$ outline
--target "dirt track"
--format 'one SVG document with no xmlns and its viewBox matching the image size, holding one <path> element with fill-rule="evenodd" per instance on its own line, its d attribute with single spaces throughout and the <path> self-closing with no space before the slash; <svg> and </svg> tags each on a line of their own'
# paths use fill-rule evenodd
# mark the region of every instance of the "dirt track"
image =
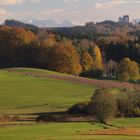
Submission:
<svg viewBox="0 0 140 140">
<path fill-rule="evenodd" d="M 75 83 L 88 84 L 93 85 L 99 87 L 113 88 L 117 87 L 115 88 L 133 88 L 133 87 L 137 85 L 126 82 L 108 81 L 110 80 L 99 80 L 87 78 L 80 77 L 74 76 L 65 76 L 52 74 L 50 75 L 46 74 L 42 74 L 30 72 L 26 73 L 28 72 L 19 72 L 12 70 L 8 70 L 8 72 L 13 72 L 20 75 L 32 76 L 34 77 L 48 79 L 48 78 L 50 79 L 61 80 L 75 82 Z"/>
<path fill-rule="evenodd" d="M 124 83 L 111 81 L 103 80 L 98 80 L 86 78 L 78 77 L 68 77 L 54 76 L 48 76 L 48 78 L 56 79 L 61 80 L 65 80 L 74 82 L 79 83 L 86 84 L 90 84 L 100 87 L 111 87 L 109 88 L 113 87 L 126 88 L 131 88 L 135 85 L 129 83 L 123 82 Z"/>
</svg>

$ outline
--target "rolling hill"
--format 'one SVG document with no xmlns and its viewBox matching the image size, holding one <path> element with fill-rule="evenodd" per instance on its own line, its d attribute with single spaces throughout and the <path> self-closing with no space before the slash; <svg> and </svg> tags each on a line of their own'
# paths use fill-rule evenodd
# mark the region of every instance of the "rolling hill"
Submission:
<svg viewBox="0 0 140 140">
<path fill-rule="evenodd" d="M 28 68 L 13 68 L 9 69 L 4 69 L 0 70 L 0 115 L 6 115 L 33 116 L 37 113 L 51 112 L 64 111 L 74 104 L 81 102 L 88 101 L 92 95 L 94 90 L 99 87 L 111 87 L 111 92 L 116 93 L 120 92 L 120 88 L 129 88 L 133 87 L 133 84 L 116 82 L 112 81 L 98 80 L 79 77 L 59 73 L 45 70 Z M 95 122 L 88 122 L 54 123 L 38 123 L 29 120 L 16 122 L 0 122 L 0 139 L 3 140 L 35 140 L 33 139 L 40 140 L 83 140 L 109 140 L 140 140 L 139 135 L 139 127 L 140 118 L 122 118 L 120 119 L 114 119 L 111 125 L 100 124 Z"/>
<path fill-rule="evenodd" d="M 134 84 L 126 83 L 122 83 L 113 81 L 99 80 L 85 78 L 73 76 L 45 70 L 24 68 L 12 68 L 10 69 L 4 69 L 0 70 L 0 103 L 1 101 L 0 108 L 0 114 L 24 114 L 37 113 L 47 111 L 45 112 L 54 111 L 62 111 L 66 110 L 71 106 L 76 103 L 87 101 L 89 100 L 92 95 L 94 90 L 98 87 L 107 87 L 114 88 L 114 90 L 121 88 L 132 88 Z"/>
<path fill-rule="evenodd" d="M 46 76 L 60 76 L 64 74 L 62 74 L 57 73 L 43 70 L 31 69 L 9 69 L 4 70 L 0 70 L 0 101 L 1 102 L 0 107 L 0 114 L 21 114 L 36 113 L 44 111 L 56 111 L 65 110 L 72 105 L 78 102 L 87 101 L 92 95 L 95 88 L 95 86 L 88 84 L 75 83 L 70 81 L 65 81 L 56 79 L 49 77 L 44 78 L 44 74 Z M 39 75 L 35 75 L 35 74 L 35 73 Z M 65 74 L 64 77 L 66 76 Z"/>
</svg>

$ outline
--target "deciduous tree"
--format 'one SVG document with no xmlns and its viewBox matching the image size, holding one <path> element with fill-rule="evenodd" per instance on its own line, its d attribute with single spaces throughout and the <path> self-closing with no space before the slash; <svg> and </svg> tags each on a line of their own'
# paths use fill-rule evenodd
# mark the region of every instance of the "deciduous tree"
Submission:
<svg viewBox="0 0 140 140">
<path fill-rule="evenodd" d="M 119 64 L 118 69 L 117 76 L 118 74 L 118 79 L 123 80 L 121 81 L 136 80 L 139 78 L 139 68 L 138 64 L 134 61 L 132 61 L 128 58 L 124 58 Z"/>
<path fill-rule="evenodd" d="M 114 116 L 116 113 L 117 107 L 117 103 L 115 97 L 105 89 L 97 89 L 91 99 L 89 107 L 89 112 L 91 115 L 95 115 L 94 116 L 98 122 L 102 123 L 106 123 L 106 122 L 109 118 Z"/>
</svg>

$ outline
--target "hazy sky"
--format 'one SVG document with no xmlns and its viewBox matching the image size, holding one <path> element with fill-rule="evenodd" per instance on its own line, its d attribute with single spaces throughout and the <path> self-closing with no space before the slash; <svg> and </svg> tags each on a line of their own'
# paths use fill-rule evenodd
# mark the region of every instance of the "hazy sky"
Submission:
<svg viewBox="0 0 140 140">
<path fill-rule="evenodd" d="M 140 0 L 0 0 L 0 22 L 4 21 L 3 20 L 8 18 L 21 20 L 33 18 L 36 19 L 54 19 L 58 21 L 67 19 L 72 21 L 74 23 L 78 24 L 82 24 L 86 22 L 87 21 L 99 21 L 107 19 L 117 20 L 119 16 L 125 14 L 129 14 L 131 18 L 140 18 Z"/>
</svg>

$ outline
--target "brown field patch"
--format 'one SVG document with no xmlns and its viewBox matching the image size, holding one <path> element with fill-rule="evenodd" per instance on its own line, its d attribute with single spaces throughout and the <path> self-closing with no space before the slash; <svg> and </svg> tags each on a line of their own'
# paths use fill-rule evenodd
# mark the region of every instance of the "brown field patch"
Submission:
<svg viewBox="0 0 140 140">
<path fill-rule="evenodd" d="M 93 132 L 86 133 L 82 133 L 79 135 L 121 135 L 136 136 L 140 136 L 140 130 L 136 129 L 128 128 L 121 128 L 121 129 L 107 130 L 101 130 Z"/>
<path fill-rule="evenodd" d="M 30 76 L 38 78 L 50 79 L 59 80 L 68 81 L 81 84 L 88 84 L 93 85 L 99 87 L 114 88 L 133 88 L 133 87 L 137 85 L 135 84 L 134 84 L 126 82 L 113 81 L 107 80 L 100 80 L 87 78 L 75 76 L 69 75 L 65 76 L 53 74 L 50 75 L 37 73 L 31 72 L 20 72 L 16 71 L 13 69 L 4 69 L 9 72 L 15 72 L 13 73 L 26 76 Z"/>
</svg>

